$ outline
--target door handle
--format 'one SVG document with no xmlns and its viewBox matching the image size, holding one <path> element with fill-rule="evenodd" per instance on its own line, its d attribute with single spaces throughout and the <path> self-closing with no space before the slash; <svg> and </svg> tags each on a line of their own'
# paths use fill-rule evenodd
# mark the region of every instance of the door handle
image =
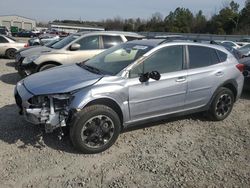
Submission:
<svg viewBox="0 0 250 188">
<path fill-rule="evenodd" d="M 176 80 L 176 82 L 182 82 L 186 81 L 186 77 L 178 77 Z"/>
<path fill-rule="evenodd" d="M 220 71 L 215 74 L 217 76 L 223 76 L 224 74 L 224 72 Z"/>
</svg>

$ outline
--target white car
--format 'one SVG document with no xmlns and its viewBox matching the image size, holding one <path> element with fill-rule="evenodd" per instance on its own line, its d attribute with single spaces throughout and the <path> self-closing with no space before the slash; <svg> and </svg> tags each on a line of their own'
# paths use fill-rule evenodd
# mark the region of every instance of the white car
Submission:
<svg viewBox="0 0 250 188">
<path fill-rule="evenodd" d="M 0 35 L 0 56 L 5 56 L 10 59 L 16 58 L 15 57 L 15 52 L 20 49 L 25 47 L 26 45 L 26 43 L 17 42 L 14 38 L 8 36 L 2 35 Z"/>
<path fill-rule="evenodd" d="M 235 49 L 239 49 L 241 46 L 236 43 L 237 42 L 229 41 L 221 41 L 221 43 L 225 44 L 234 48 Z"/>
</svg>

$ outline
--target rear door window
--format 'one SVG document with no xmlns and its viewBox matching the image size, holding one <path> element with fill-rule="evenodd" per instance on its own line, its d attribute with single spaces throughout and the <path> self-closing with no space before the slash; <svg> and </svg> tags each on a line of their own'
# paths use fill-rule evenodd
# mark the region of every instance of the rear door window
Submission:
<svg viewBox="0 0 250 188">
<path fill-rule="evenodd" d="M 120 36 L 114 36 L 104 35 L 102 36 L 103 40 L 104 49 L 106 49 L 114 46 L 123 42 Z"/>
<path fill-rule="evenodd" d="M 227 58 L 227 54 L 219 50 L 217 50 L 217 53 L 219 57 L 220 61 L 221 62 L 225 62 Z"/>
<path fill-rule="evenodd" d="M 219 63 L 220 61 L 217 54 L 215 49 L 207 47 L 199 46 L 188 46 L 189 54 L 189 68 L 194 69 L 192 68 L 197 68 L 204 67 Z"/>
</svg>

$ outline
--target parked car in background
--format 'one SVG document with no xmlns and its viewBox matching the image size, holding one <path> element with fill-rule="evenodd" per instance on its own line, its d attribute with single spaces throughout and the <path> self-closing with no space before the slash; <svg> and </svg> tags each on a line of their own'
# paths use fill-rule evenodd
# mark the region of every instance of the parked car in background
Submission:
<svg viewBox="0 0 250 188">
<path fill-rule="evenodd" d="M 26 37 L 30 38 L 33 37 L 37 37 L 37 34 L 32 32 L 33 31 L 21 31 L 15 34 L 17 35 L 14 36 L 19 37 Z"/>
<path fill-rule="evenodd" d="M 0 35 L 0 54 L 1 56 L 5 56 L 10 59 L 14 59 L 15 57 L 15 52 L 20 49 L 25 47 L 26 45 L 26 43 L 17 42 L 14 38 L 10 37 L 11 36 Z"/>
<path fill-rule="evenodd" d="M 11 34 L 7 28 L 5 27 L 0 26 L 0 34 L 3 35 L 11 35 Z"/>
<path fill-rule="evenodd" d="M 243 74 L 245 78 L 244 79 L 244 90 L 246 90 L 250 91 L 250 57 L 246 57 L 241 59 L 240 58 L 239 63 L 246 65 L 245 66 Z"/>
<path fill-rule="evenodd" d="M 65 38 L 53 45 L 49 48 L 47 47 L 42 50 L 38 51 L 34 51 L 27 55 L 27 51 L 24 59 L 21 51 L 20 55 L 20 59 L 18 67 L 18 72 L 23 74 L 20 76 L 26 75 L 26 76 L 36 72 L 39 72 L 60 65 L 84 61 L 115 45 L 125 42 L 129 40 L 140 39 L 145 37 L 135 33 L 125 32 L 112 32 L 103 31 L 99 32 L 86 32 L 73 34 Z"/>
<path fill-rule="evenodd" d="M 49 48 L 56 43 L 62 39 L 60 38 L 58 38 L 44 45 L 40 45 L 30 46 L 25 48 L 19 49 L 21 50 L 16 51 L 15 56 L 15 69 L 18 70 L 18 71 L 21 76 L 21 77 L 25 77 L 27 75 L 22 71 L 21 65 L 24 58 L 29 56 L 31 54 L 35 55 L 36 54 L 40 54 L 41 52 L 45 52 L 51 49 Z"/>
<path fill-rule="evenodd" d="M 46 132 L 51 132 L 56 129 L 69 126 L 70 137 L 75 148 L 84 153 L 96 153 L 104 151 L 113 145 L 122 129 L 143 122 L 175 115 L 186 114 L 197 112 L 205 112 L 212 121 L 223 121 L 230 113 L 235 102 L 241 95 L 243 83 L 242 67 L 230 52 L 220 46 L 189 42 L 165 42 L 161 39 L 152 39 L 150 40 L 137 40 L 121 44 L 109 49 L 85 62 L 59 67 L 32 75 L 19 82 L 15 90 L 15 98 L 21 114 L 25 116 L 28 121 L 38 125 L 44 124 Z"/>
<path fill-rule="evenodd" d="M 225 43 L 216 42 L 216 44 L 223 46 L 223 47 L 233 54 L 236 59 L 238 60 L 243 58 L 244 57 L 243 54 L 238 50 L 240 49 L 236 49 L 229 45 L 228 45 Z"/>
<path fill-rule="evenodd" d="M 28 44 L 30 45 L 28 46 L 43 45 L 47 43 L 52 41 L 57 40 L 60 38 L 59 35 L 45 34 L 43 34 L 38 37 L 33 38 L 29 39 Z"/>
<path fill-rule="evenodd" d="M 222 43 L 229 46 L 233 47 L 235 49 L 240 49 L 238 48 L 242 47 L 235 42 L 231 41 L 221 41 L 221 43 Z"/>
<path fill-rule="evenodd" d="M 244 39 L 240 39 L 237 43 L 238 45 L 243 46 L 249 44 L 250 44 L 250 38 L 242 38 Z"/>
<path fill-rule="evenodd" d="M 238 49 L 243 55 L 245 57 L 246 57 L 250 56 L 250 44 L 247 44 Z"/>
</svg>

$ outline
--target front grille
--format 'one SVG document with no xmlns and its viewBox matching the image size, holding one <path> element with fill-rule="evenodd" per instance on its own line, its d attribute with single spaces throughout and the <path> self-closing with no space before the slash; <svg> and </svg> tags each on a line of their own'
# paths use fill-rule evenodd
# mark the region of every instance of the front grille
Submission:
<svg viewBox="0 0 250 188">
<path fill-rule="evenodd" d="M 15 100 L 18 107 L 22 110 L 22 100 L 18 92 L 16 92 L 15 96 Z"/>
</svg>

